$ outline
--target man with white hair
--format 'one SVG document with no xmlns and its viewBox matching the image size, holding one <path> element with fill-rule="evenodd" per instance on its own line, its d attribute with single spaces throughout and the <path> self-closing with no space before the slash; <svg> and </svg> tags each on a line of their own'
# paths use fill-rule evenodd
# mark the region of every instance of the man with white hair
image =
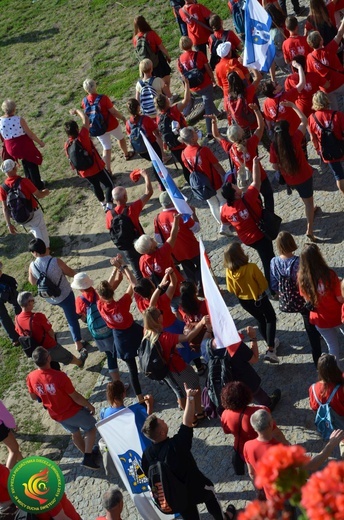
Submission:
<svg viewBox="0 0 344 520">
<path fill-rule="evenodd" d="M 50 245 L 49 238 L 42 211 L 37 200 L 45 197 L 50 194 L 48 189 L 38 190 L 34 184 L 27 178 L 20 177 L 17 173 L 17 165 L 12 159 L 6 159 L 1 166 L 1 170 L 6 176 L 4 183 L 0 185 L 0 199 L 6 223 L 10 234 L 17 234 L 17 230 L 14 224 L 11 223 L 11 218 L 18 224 L 23 225 L 24 229 L 28 229 L 34 236 L 37 240 L 39 238 L 43 240 L 48 249 Z"/>
<path fill-rule="evenodd" d="M 106 213 L 106 229 L 111 230 L 115 221 L 118 222 L 118 216 L 122 216 L 122 228 L 124 232 L 126 225 L 125 221 L 130 218 L 129 226 L 133 227 L 136 234 L 135 240 L 141 236 L 144 232 L 140 223 L 139 218 L 141 211 L 153 195 L 153 190 L 150 178 L 146 170 L 142 169 L 139 172 L 145 182 L 145 192 L 140 198 L 128 204 L 128 198 L 127 191 L 124 187 L 120 186 L 115 187 L 112 192 L 113 202 L 115 207 Z M 139 260 L 141 255 L 134 249 L 133 240 L 127 240 L 119 234 L 113 240 L 116 246 L 125 256 L 132 268 L 136 279 L 141 279 L 142 275 L 139 266 Z"/>
<path fill-rule="evenodd" d="M 91 119 L 91 127 L 90 132 L 92 136 L 96 135 L 103 148 L 103 156 L 108 172 L 111 173 L 111 135 L 118 141 L 120 147 L 124 154 L 126 160 L 130 160 L 135 155 L 135 151 L 128 151 L 125 137 L 119 124 L 118 119 L 125 123 L 126 119 L 124 115 L 116 109 L 108 96 L 97 93 L 97 87 L 96 82 L 92 79 L 87 78 L 83 83 L 83 87 L 87 95 L 83 100 L 81 105 L 86 114 Z M 98 106 L 104 123 L 104 132 L 99 135 L 92 133 L 92 117 L 90 117 L 92 112 L 97 112 Z"/>
</svg>

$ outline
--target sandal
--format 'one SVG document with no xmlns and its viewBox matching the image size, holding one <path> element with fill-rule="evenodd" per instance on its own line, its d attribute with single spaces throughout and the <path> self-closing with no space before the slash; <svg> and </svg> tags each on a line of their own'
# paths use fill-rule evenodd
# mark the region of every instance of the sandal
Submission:
<svg viewBox="0 0 344 520">
<path fill-rule="evenodd" d="M 234 520 L 236 516 L 236 509 L 234 505 L 233 504 L 229 504 L 227 507 L 225 512 L 224 513 L 224 517 L 229 520 Z"/>
<path fill-rule="evenodd" d="M 192 427 L 197 427 L 198 423 L 206 418 L 206 416 L 204 412 L 200 412 L 202 413 L 195 414 L 195 418 L 192 424 Z"/>
<path fill-rule="evenodd" d="M 306 236 L 312 243 L 316 243 L 320 241 L 319 240 L 314 234 L 306 234 Z"/>
<path fill-rule="evenodd" d="M 128 161 L 132 159 L 135 155 L 135 151 L 129 151 L 125 156 L 125 160 Z"/>
</svg>

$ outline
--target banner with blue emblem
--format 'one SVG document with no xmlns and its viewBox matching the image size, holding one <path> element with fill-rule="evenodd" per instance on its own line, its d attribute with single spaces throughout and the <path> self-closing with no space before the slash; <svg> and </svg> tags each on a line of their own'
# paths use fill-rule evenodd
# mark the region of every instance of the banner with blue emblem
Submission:
<svg viewBox="0 0 344 520">
<path fill-rule="evenodd" d="M 270 16 L 257 0 L 247 0 L 245 7 L 245 42 L 243 62 L 245 66 L 264 72 L 268 72 L 275 56 L 275 47 L 270 32 L 272 21 Z"/>
</svg>

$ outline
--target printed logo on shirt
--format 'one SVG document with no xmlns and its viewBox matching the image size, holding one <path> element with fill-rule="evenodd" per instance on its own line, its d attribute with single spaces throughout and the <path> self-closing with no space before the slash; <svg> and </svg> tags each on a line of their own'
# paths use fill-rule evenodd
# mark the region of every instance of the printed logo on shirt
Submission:
<svg viewBox="0 0 344 520">
<path fill-rule="evenodd" d="M 311 91 L 312 90 L 312 86 L 311 83 L 306 83 L 303 90 L 307 91 Z"/>
<path fill-rule="evenodd" d="M 43 385 L 39 384 L 36 384 L 36 392 L 38 395 L 42 395 L 45 394 Z"/>
<path fill-rule="evenodd" d="M 118 323 L 122 323 L 124 321 L 123 316 L 121 313 L 117 313 L 112 316 L 114 321 L 116 321 Z"/>
<path fill-rule="evenodd" d="M 244 220 L 245 220 L 249 218 L 249 213 L 247 209 L 243 209 L 245 210 L 241 210 L 239 211 L 239 215 L 243 221 Z"/>
<path fill-rule="evenodd" d="M 22 510 L 35 514 L 47 512 L 58 505 L 63 496 L 65 488 L 64 476 L 56 463 L 44 457 L 38 456 L 33 456 L 24 459 L 18 462 L 11 471 L 8 482 L 8 490 L 14 504 Z"/>
<path fill-rule="evenodd" d="M 324 295 L 325 293 L 325 287 L 323 283 L 321 282 L 320 281 L 317 287 L 317 291 L 320 295 Z"/>
<path fill-rule="evenodd" d="M 52 383 L 48 384 L 46 384 L 45 387 L 46 391 L 51 395 L 56 395 L 56 388 L 54 384 Z"/>
</svg>

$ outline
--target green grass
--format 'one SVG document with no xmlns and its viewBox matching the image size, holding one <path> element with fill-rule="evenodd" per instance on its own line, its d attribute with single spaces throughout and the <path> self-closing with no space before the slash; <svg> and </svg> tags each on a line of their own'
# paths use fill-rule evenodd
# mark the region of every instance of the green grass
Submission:
<svg viewBox="0 0 344 520">
<path fill-rule="evenodd" d="M 15 380 L 17 375 L 21 355 L 22 355 L 20 347 L 13 347 L 9 339 L 0 338 L 0 364 L 1 368 L 0 387 L 0 398 L 2 398 L 7 390 L 8 390 Z"/>
</svg>

